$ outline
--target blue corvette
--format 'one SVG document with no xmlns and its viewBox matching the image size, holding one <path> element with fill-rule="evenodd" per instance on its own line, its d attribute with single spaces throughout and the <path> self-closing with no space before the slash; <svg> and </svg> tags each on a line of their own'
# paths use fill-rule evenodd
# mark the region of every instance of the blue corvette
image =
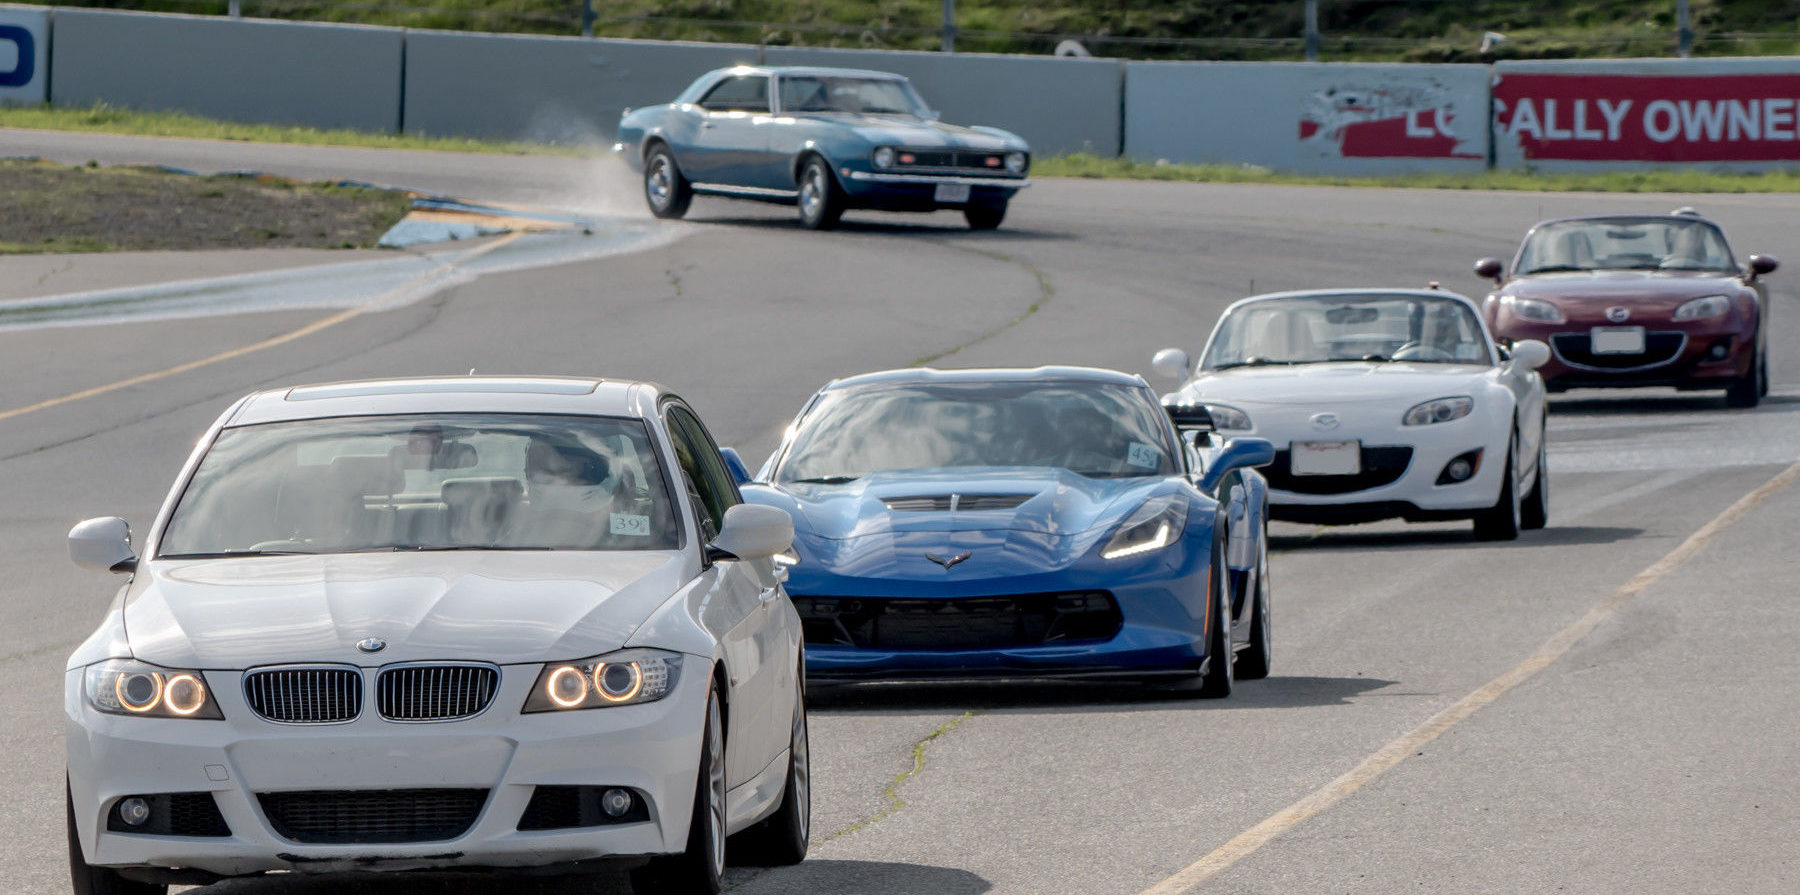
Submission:
<svg viewBox="0 0 1800 895">
<path fill-rule="evenodd" d="M 681 218 L 696 193 L 797 205 L 803 226 L 813 229 L 832 229 L 847 208 L 905 211 L 961 210 L 972 229 L 998 228 L 1015 193 L 1028 185 L 1029 147 L 1018 136 L 993 128 L 941 124 L 906 79 L 894 74 L 848 69 L 739 66 L 703 74 L 671 103 L 629 111 L 622 116 L 615 150 L 644 177 L 646 202 L 657 217 Z"/>
<path fill-rule="evenodd" d="M 798 532 L 788 564 L 788 589 L 803 621 L 808 674 L 817 680 L 1007 677 L 1144 678 L 1213 697 L 1229 694 L 1235 677 L 1262 678 L 1269 672 L 1271 637 L 1265 525 L 1266 486 L 1253 468 L 1274 458 L 1268 441 L 1247 438 L 1198 449 L 1177 429 L 1203 408 L 1163 408 L 1141 377 L 1086 368 L 1048 367 L 1032 369 L 884 372 L 835 381 L 812 397 L 743 498 L 788 510 Z"/>
</svg>

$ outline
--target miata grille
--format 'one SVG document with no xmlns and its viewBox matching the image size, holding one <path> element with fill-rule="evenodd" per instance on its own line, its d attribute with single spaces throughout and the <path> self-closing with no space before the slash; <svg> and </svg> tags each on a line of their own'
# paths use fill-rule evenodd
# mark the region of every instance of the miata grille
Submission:
<svg viewBox="0 0 1800 895">
<path fill-rule="evenodd" d="M 471 717 L 485 711 L 497 691 L 500 671 L 492 665 L 462 663 L 457 664 L 405 665 L 386 668 L 381 671 L 377 684 L 378 710 L 383 718 L 393 721 L 445 721 Z"/>
<path fill-rule="evenodd" d="M 321 666 L 299 666 L 252 670 L 244 676 L 244 690 L 247 702 L 255 713 L 266 720 L 279 723 L 304 724 L 340 723 L 353 720 L 361 714 L 363 699 L 363 682 L 361 670 L 353 667 Z"/>
<path fill-rule="evenodd" d="M 464 834 L 476 821 L 488 795 L 486 789 L 418 789 L 412 790 L 265 792 L 256 796 L 272 827 L 283 837 L 296 842 L 318 844 L 405 843 L 452 840 Z"/>
</svg>

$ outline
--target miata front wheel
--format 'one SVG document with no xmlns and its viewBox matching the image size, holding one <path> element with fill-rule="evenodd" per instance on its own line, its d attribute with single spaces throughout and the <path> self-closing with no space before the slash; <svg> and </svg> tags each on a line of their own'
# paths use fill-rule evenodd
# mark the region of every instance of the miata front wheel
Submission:
<svg viewBox="0 0 1800 895">
<path fill-rule="evenodd" d="M 1503 474 L 1501 491 L 1494 506 L 1478 514 L 1474 519 L 1474 535 L 1477 540 L 1489 541 L 1516 540 L 1521 528 L 1521 502 L 1517 485 L 1518 477 L 1516 455 L 1518 437 L 1516 431 L 1510 436 Z"/>
<path fill-rule="evenodd" d="M 1761 397 L 1766 393 L 1766 369 L 1760 352 L 1756 353 L 1746 375 L 1734 381 L 1726 390 L 1726 403 L 1729 408 L 1753 408 L 1759 405 Z"/>
<path fill-rule="evenodd" d="M 726 824 L 725 752 L 722 712 L 717 693 L 709 690 L 692 817 L 685 853 L 655 859 L 631 874 L 632 889 L 639 895 L 719 895 L 725 866 Z"/>
<path fill-rule="evenodd" d="M 1548 510 L 1547 428 L 1540 428 L 1539 445 L 1537 455 L 1535 481 L 1530 491 L 1526 493 L 1521 505 L 1521 527 L 1526 530 L 1538 530 L 1547 526 Z"/>
</svg>

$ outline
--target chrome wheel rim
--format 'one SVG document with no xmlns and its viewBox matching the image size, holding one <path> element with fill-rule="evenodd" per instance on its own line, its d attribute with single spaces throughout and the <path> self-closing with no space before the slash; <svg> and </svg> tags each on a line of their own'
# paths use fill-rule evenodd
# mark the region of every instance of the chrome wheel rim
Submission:
<svg viewBox="0 0 1800 895">
<path fill-rule="evenodd" d="M 817 218 L 824 201 L 825 187 L 823 170 L 817 165 L 809 166 L 803 178 L 800 195 L 800 205 L 802 214 L 810 220 Z"/>
<path fill-rule="evenodd" d="M 810 783 L 809 752 L 805 711 L 803 705 L 797 705 L 792 744 L 792 778 L 790 782 L 790 798 L 796 801 L 799 837 L 804 842 L 810 838 Z"/>
<path fill-rule="evenodd" d="M 649 173 L 646 179 L 646 187 L 647 195 L 651 203 L 658 208 L 667 207 L 672 190 L 670 165 L 666 156 L 660 154 L 652 159 Z"/>
<path fill-rule="evenodd" d="M 709 708 L 709 732 L 706 746 L 709 753 L 707 788 L 708 796 L 709 858 L 716 875 L 722 875 L 725 865 L 726 838 L 725 803 L 725 764 L 722 722 L 716 700 Z"/>
</svg>

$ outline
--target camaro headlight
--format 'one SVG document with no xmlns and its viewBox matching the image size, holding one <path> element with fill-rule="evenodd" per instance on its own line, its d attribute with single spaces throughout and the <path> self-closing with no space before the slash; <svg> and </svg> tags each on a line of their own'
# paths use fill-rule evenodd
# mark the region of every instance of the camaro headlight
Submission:
<svg viewBox="0 0 1800 895">
<path fill-rule="evenodd" d="M 1174 543 L 1182 535 L 1188 511 L 1187 502 L 1174 494 L 1149 499 L 1121 523 L 1101 551 L 1102 558 L 1110 560 L 1126 558 L 1160 550 Z"/>
<path fill-rule="evenodd" d="M 132 660 L 112 659 L 87 667 L 85 674 L 85 690 L 89 704 L 103 713 L 149 717 L 222 720 L 223 716 L 199 671 L 167 669 Z"/>
<path fill-rule="evenodd" d="M 1473 400 L 1468 396 L 1455 396 L 1436 399 L 1419 404 L 1409 409 L 1403 417 L 1403 425 L 1416 426 L 1446 422 L 1468 416 L 1472 412 Z"/>
<path fill-rule="evenodd" d="M 891 167 L 894 163 L 895 153 L 891 147 L 883 147 L 876 148 L 871 159 L 876 167 L 885 168 Z"/>
<path fill-rule="evenodd" d="M 1730 297 L 1723 295 L 1710 295 L 1688 301 L 1677 307 L 1673 317 L 1675 321 L 1699 320 L 1722 316 L 1730 311 L 1731 304 Z"/>
<path fill-rule="evenodd" d="M 673 690 L 682 661 L 679 654 L 643 648 L 633 648 L 574 662 L 547 664 L 541 672 L 522 709 L 524 713 L 551 712 L 643 703 L 661 699 Z"/>
<path fill-rule="evenodd" d="M 1205 405 L 1212 419 L 1215 429 L 1223 431 L 1246 431 L 1252 428 L 1251 420 L 1245 412 L 1230 406 L 1207 403 Z"/>
<path fill-rule="evenodd" d="M 1566 323 L 1566 317 L 1556 305 L 1545 301 L 1514 296 L 1507 296 L 1501 299 L 1502 305 L 1507 308 L 1512 315 L 1524 319 L 1552 323 Z"/>
<path fill-rule="evenodd" d="M 1023 174 L 1027 168 L 1028 158 L 1024 152 L 1008 152 L 1005 157 L 1005 166 L 1008 172 L 1014 174 Z"/>
</svg>

